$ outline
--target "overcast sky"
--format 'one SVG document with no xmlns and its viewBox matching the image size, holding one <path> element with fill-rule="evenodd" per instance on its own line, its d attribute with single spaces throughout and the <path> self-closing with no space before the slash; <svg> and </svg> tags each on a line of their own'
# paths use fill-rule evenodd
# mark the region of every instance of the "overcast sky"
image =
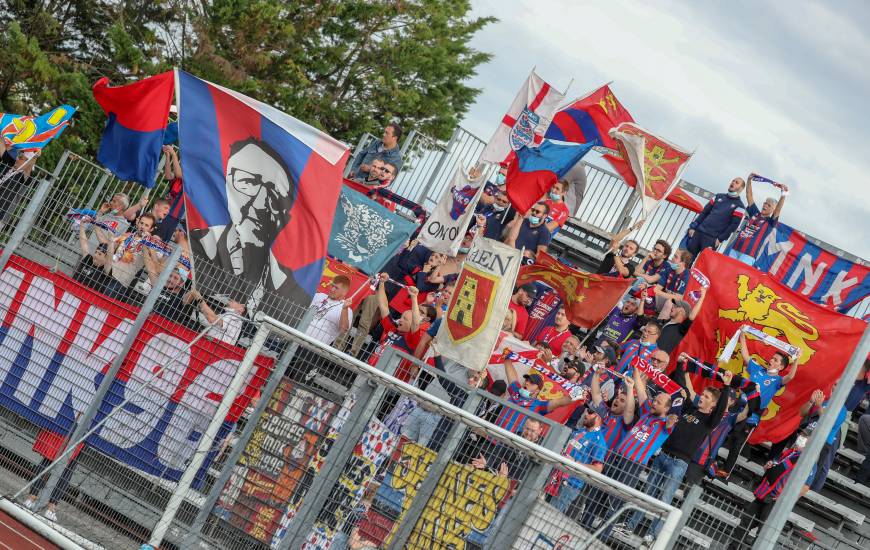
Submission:
<svg viewBox="0 0 870 550">
<path fill-rule="evenodd" d="M 764 2 L 617 1 L 545 0 L 474 0 L 475 13 L 496 15 L 500 20 L 475 36 L 474 47 L 495 54 L 470 83 L 483 90 L 462 125 L 487 140 L 532 67 L 560 91 L 574 78 L 568 97 L 578 97 L 612 79 L 612 90 L 641 126 L 677 144 L 697 151 L 683 176 L 685 180 L 719 193 L 734 176 L 756 172 L 789 185 L 791 192 L 782 215 L 783 222 L 866 259 L 870 259 L 870 13 L 870 2 L 843 0 L 826 4 L 794 1 Z M 774 192 L 769 186 L 756 185 L 756 203 Z"/>
</svg>

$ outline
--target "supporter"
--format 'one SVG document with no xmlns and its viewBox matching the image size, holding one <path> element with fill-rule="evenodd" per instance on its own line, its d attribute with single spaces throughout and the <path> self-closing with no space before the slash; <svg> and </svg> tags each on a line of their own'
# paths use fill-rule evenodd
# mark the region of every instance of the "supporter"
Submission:
<svg viewBox="0 0 870 550">
<path fill-rule="evenodd" d="M 679 249 L 675 252 L 673 257 L 669 264 L 669 268 L 667 274 L 655 284 L 655 294 L 662 301 L 669 300 L 679 300 L 683 299 L 685 288 L 688 283 L 689 275 L 689 269 L 692 263 L 693 257 L 691 253 L 686 250 Z"/>
<path fill-rule="evenodd" d="M 522 480 L 532 463 L 527 456 L 511 447 L 503 444 L 498 444 L 493 446 L 489 446 L 488 451 L 481 452 L 468 463 L 477 469 L 486 469 L 490 463 L 500 463 L 496 471 L 498 475 L 516 480 Z M 538 420 L 529 418 L 513 432 L 530 442 L 536 443 L 540 440 L 544 430 L 543 424 Z"/>
<path fill-rule="evenodd" d="M 187 293 L 186 299 L 190 301 L 191 306 L 198 312 L 197 316 L 201 326 L 211 326 L 205 336 L 213 339 L 225 342 L 231 345 L 236 345 L 238 341 L 245 324 L 246 306 L 239 302 L 229 298 L 223 307 L 222 313 L 218 315 L 211 306 L 195 288 Z"/>
<path fill-rule="evenodd" d="M 51 472 L 46 471 L 63 453 L 69 443 L 65 434 L 55 432 L 49 429 L 41 429 L 37 435 L 32 449 L 42 458 L 37 470 L 43 474 L 33 482 L 28 495 L 24 502 L 24 506 L 28 509 L 33 509 L 37 502 L 39 494 L 47 482 Z M 57 523 L 57 503 L 67 493 L 72 476 L 78 463 L 76 460 L 83 447 L 83 443 L 79 443 L 69 456 L 69 462 L 63 471 L 57 484 L 51 494 L 47 506 L 42 513 L 47 520 Z"/>
<path fill-rule="evenodd" d="M 659 314 L 657 306 L 659 301 L 656 296 L 654 287 L 650 285 L 642 279 L 638 279 L 635 283 L 635 290 L 631 295 L 640 301 L 640 313 L 639 320 L 642 325 L 657 319 Z"/>
<path fill-rule="evenodd" d="M 155 222 L 154 217 L 150 214 L 143 214 L 137 222 L 136 232 L 124 234 L 117 238 L 108 240 L 108 253 L 111 259 L 104 267 L 105 272 L 111 275 L 112 280 L 107 284 L 106 294 L 111 297 L 123 301 L 128 298 L 128 290 L 138 273 L 145 265 L 145 248 L 141 241 L 150 235 Z"/>
<path fill-rule="evenodd" d="M 183 276 L 177 269 L 172 271 L 156 301 L 153 312 L 175 323 L 192 328 L 193 323 L 192 317 L 193 309 L 190 304 L 190 298 L 186 296 L 185 290 L 186 272 Z"/>
<path fill-rule="evenodd" d="M 611 238 L 609 250 L 606 254 L 596 270 L 596 274 L 600 274 L 615 277 L 628 278 L 635 277 L 637 265 L 633 260 L 639 248 L 637 241 L 630 239 L 623 242 L 623 240 L 627 235 L 641 227 L 645 220 L 641 220 L 633 225 L 616 234 Z M 619 253 L 615 253 L 618 249 Z"/>
<path fill-rule="evenodd" d="M 398 166 L 395 162 L 384 161 L 383 167 L 381 171 L 380 182 L 380 187 L 384 188 L 388 188 L 396 178 L 398 171 Z"/>
<path fill-rule="evenodd" d="M 768 234 L 776 226 L 788 192 L 785 188 L 781 190 L 780 199 L 766 198 L 760 211 L 755 204 L 752 185 L 753 173 L 746 182 L 747 210 L 747 219 L 728 251 L 728 255 L 750 265 L 754 264 L 755 258 Z"/>
<path fill-rule="evenodd" d="M 696 258 L 704 248 L 717 248 L 721 243 L 725 242 L 736 229 L 740 223 L 745 211 L 745 206 L 739 196 L 745 186 L 744 179 L 736 177 L 729 184 L 728 192 L 715 195 L 690 225 L 687 231 L 684 247 Z"/>
<path fill-rule="evenodd" d="M 398 143 L 402 135 L 402 128 L 396 123 L 391 123 L 385 126 L 382 137 L 380 141 L 375 140 L 368 144 L 363 150 L 358 153 L 350 171 L 348 175 L 351 178 L 362 178 L 369 174 L 372 163 L 375 158 L 379 158 L 394 165 L 397 169 L 401 169 L 402 161 L 402 156 L 399 148 Z"/>
<path fill-rule="evenodd" d="M 685 476 L 697 448 L 720 422 L 726 410 L 729 393 L 710 386 L 697 395 L 679 362 L 673 378 L 686 389 L 680 415 L 669 415 L 668 424 L 673 426 L 670 430 L 670 434 L 665 440 L 658 455 L 652 461 L 649 475 L 646 481 L 646 493 L 670 505 L 678 488 Z M 655 519 L 643 539 L 648 545 L 657 537 L 661 524 L 660 519 Z M 635 512 L 627 525 L 633 533 L 643 517 L 642 512 Z M 733 372 L 725 370 L 721 381 L 727 386 L 732 382 Z"/>
<path fill-rule="evenodd" d="M 507 169 L 507 164 L 503 163 L 499 166 L 499 170 L 495 174 L 492 181 L 487 181 L 484 185 L 484 189 L 475 211 L 479 212 L 486 206 L 491 205 L 495 202 L 499 192 L 504 193 L 505 189 L 505 184 Z"/>
<path fill-rule="evenodd" d="M 155 230 L 154 234 L 164 241 L 168 241 L 173 235 L 179 223 L 184 217 L 185 212 L 183 188 L 183 181 L 181 165 L 175 148 L 169 145 L 164 145 L 163 150 L 165 155 L 164 172 L 164 177 L 169 183 L 166 196 L 163 197 L 169 204 L 168 212 L 159 223 L 159 229 Z"/>
<path fill-rule="evenodd" d="M 707 292 L 707 288 L 701 288 L 701 293 L 694 306 L 690 306 L 687 302 L 680 300 L 674 302 L 670 309 L 670 318 L 661 328 L 661 334 L 657 341 L 658 348 L 670 354 L 676 348 L 688 332 L 694 320 L 702 308 Z"/>
<path fill-rule="evenodd" d="M 505 236 L 505 230 L 509 225 L 511 220 L 516 216 L 516 212 L 510 205 L 509 199 L 504 191 L 498 190 L 495 195 L 493 203 L 489 205 L 485 205 L 479 209 L 476 218 L 476 223 L 478 227 L 483 227 L 483 237 L 501 241 Z"/>
<path fill-rule="evenodd" d="M 618 444 L 631 427 L 635 417 L 634 377 L 624 377 L 622 386 L 611 401 L 608 413 L 602 417 L 605 443 L 609 449 L 615 449 Z M 595 368 L 591 374 L 590 383 L 590 402 L 595 408 L 605 403 L 601 382 L 603 369 Z"/>
<path fill-rule="evenodd" d="M 666 279 L 669 269 L 667 259 L 670 255 L 672 250 L 670 244 L 661 239 L 656 241 L 651 252 L 636 273 L 637 277 L 645 282 L 649 285 L 653 285 Z"/>
<path fill-rule="evenodd" d="M 375 187 L 379 188 L 382 187 L 382 181 L 384 166 L 384 161 L 380 158 L 376 158 L 372 160 L 369 172 L 362 178 L 359 181 L 365 185 L 371 187 Z"/>
<path fill-rule="evenodd" d="M 697 483 L 706 475 L 715 477 L 715 470 L 710 467 L 715 464 L 715 460 L 721 447 L 724 443 L 726 438 L 737 422 L 742 422 L 748 415 L 745 399 L 741 393 L 738 397 L 738 391 L 731 387 L 722 389 L 728 393 L 728 408 L 719 423 L 705 438 L 693 457 L 686 474 L 686 483 L 691 484 Z"/>
<path fill-rule="evenodd" d="M 745 334 L 741 331 L 739 343 L 743 360 L 751 382 L 757 385 L 759 393 L 759 410 L 763 411 L 779 390 L 793 379 L 797 372 L 797 365 L 793 366 L 789 373 L 785 375 L 779 374 L 789 366 L 789 357 L 784 353 L 777 351 L 769 358 L 767 370 L 750 357 L 746 341 Z M 718 477 L 728 477 L 734 466 L 747 438 L 760 422 L 760 413 L 755 412 L 743 423 L 738 423 L 730 434 L 727 442 L 729 455 L 722 469 L 718 469 L 716 473 Z"/>
<path fill-rule="evenodd" d="M 610 414 L 606 404 L 600 403 L 596 406 L 592 404 L 586 408 L 582 418 L 582 426 L 573 433 L 566 446 L 563 455 L 578 463 L 586 465 L 590 469 L 600 473 L 603 469 L 607 452 L 607 448 L 602 429 L 603 419 Z M 550 502 L 559 511 L 565 513 L 579 495 L 584 485 L 584 481 L 577 477 L 569 475 L 563 472 L 553 472 L 560 480 L 558 496 Z"/>
<path fill-rule="evenodd" d="M 560 360 L 569 359 L 581 359 L 581 354 L 584 349 L 579 339 L 575 336 L 571 334 L 564 342 L 562 346 L 562 351 L 559 357 Z"/>
<path fill-rule="evenodd" d="M 4 139 L 0 139 L 0 180 L 4 180 L 0 184 L 0 231 L 5 227 L 10 210 L 18 207 L 24 197 L 24 189 L 31 186 L 34 180 L 30 176 L 42 150 L 28 151 L 20 151 L 15 158 L 7 149 Z M 15 171 L 15 175 L 9 175 L 11 171 Z"/>
<path fill-rule="evenodd" d="M 810 485 L 811 490 L 817 492 L 821 491 L 824 485 L 840 444 L 840 430 L 848 415 L 848 410 L 845 403 L 840 409 L 818 457 L 814 479 Z M 820 406 L 819 416 L 828 409 L 828 402 L 826 399 Z M 832 394 L 837 383 L 835 383 L 831 390 Z M 812 425 L 813 430 L 816 425 Z"/>
<path fill-rule="evenodd" d="M 741 524 L 735 531 L 730 549 L 742 548 L 742 543 L 748 532 L 764 523 L 768 517 L 790 476 L 806 444 L 811 431 L 803 431 L 797 438 L 794 446 L 785 450 L 777 460 L 769 461 L 764 465 L 764 473 L 761 481 L 753 493 L 754 499 L 741 515 Z M 815 472 L 815 465 L 810 475 L 800 490 L 801 497 L 809 491 Z"/>
<path fill-rule="evenodd" d="M 616 369 L 619 374 L 630 375 L 633 369 L 632 363 L 637 357 L 641 360 L 648 360 L 651 362 L 656 362 L 658 367 L 664 370 L 668 362 L 660 363 L 662 354 L 652 357 L 653 353 L 658 349 L 657 343 L 661 333 L 661 328 L 654 322 L 648 322 L 641 330 L 641 337 L 623 344 L 620 349 L 620 358 Z"/>
<path fill-rule="evenodd" d="M 552 236 L 556 234 L 566 222 L 570 215 L 569 209 L 564 201 L 564 198 L 568 192 L 569 184 L 567 181 L 561 180 L 555 183 L 548 192 L 547 197 L 543 202 L 548 206 L 549 210 L 546 220 L 546 225 Z"/>
<path fill-rule="evenodd" d="M 560 359 L 559 364 L 561 367 L 558 373 L 569 382 L 573 384 L 581 384 L 587 368 L 579 356 L 572 356 L 568 355 Z"/>
<path fill-rule="evenodd" d="M 860 467 L 855 477 L 856 481 L 863 484 L 870 482 L 870 412 L 862 415 L 858 421 L 858 442 L 857 449 L 864 457 Z"/>
<path fill-rule="evenodd" d="M 638 331 L 640 327 L 638 315 L 638 310 L 640 306 L 640 300 L 631 296 L 627 296 L 623 302 L 621 308 L 616 308 L 610 313 L 605 321 L 604 326 L 598 332 L 596 336 L 596 341 L 600 343 L 603 340 L 614 342 L 618 345 L 622 345 L 626 342 Z"/>
<path fill-rule="evenodd" d="M 346 276 L 340 275 L 333 278 L 328 293 L 317 292 L 314 296 L 310 308 L 313 312 L 312 319 L 305 332 L 309 336 L 327 345 L 331 345 L 339 335 L 349 329 L 352 321 L 351 300 L 346 298 L 350 287 L 350 281 Z"/>
<path fill-rule="evenodd" d="M 446 261 L 435 269 L 428 278 L 428 282 L 439 284 L 443 283 L 458 275 L 462 268 L 462 264 L 470 251 L 475 235 L 471 232 L 467 232 L 460 245 L 457 255 L 453 257 L 448 257 Z"/>
<path fill-rule="evenodd" d="M 536 294 L 536 287 L 534 283 L 526 283 L 515 288 L 508 305 L 510 310 L 515 313 L 515 322 L 513 330 L 514 337 L 523 340 L 529 316 L 527 308 L 532 302 Z"/>
<path fill-rule="evenodd" d="M 564 342 L 573 335 L 570 331 L 571 324 L 567 317 L 565 307 L 560 307 L 556 314 L 554 321 L 554 326 L 549 326 L 544 329 L 537 338 L 538 342 L 542 342 L 547 343 L 554 356 L 558 356 L 562 354 Z"/>
<path fill-rule="evenodd" d="M 549 213 L 549 208 L 545 203 L 539 202 L 530 208 L 525 217 L 521 218 L 517 212 L 509 227 L 504 242 L 522 251 L 527 263 L 534 260 L 539 252 L 546 252 L 551 238 L 550 234 L 544 224 L 546 217 Z"/>
<path fill-rule="evenodd" d="M 511 359 L 505 358 L 504 364 L 508 385 L 508 401 L 516 405 L 520 408 L 527 409 L 532 412 L 544 415 L 558 408 L 572 403 L 572 398 L 566 395 L 550 400 L 539 399 L 539 394 L 543 386 L 543 379 L 540 374 L 535 373 L 524 375 L 522 384 Z M 509 431 L 515 431 L 521 428 L 527 417 L 518 410 L 511 408 L 505 408 L 497 420 L 495 424 Z"/>
<path fill-rule="evenodd" d="M 105 264 L 110 261 L 107 255 L 107 244 L 101 243 L 92 251 L 88 238 L 85 232 L 84 223 L 79 228 L 79 243 L 82 255 L 82 259 L 77 266 L 72 278 L 77 281 L 88 286 L 98 292 L 103 293 L 110 279 L 104 271 Z"/>
<path fill-rule="evenodd" d="M 426 329 L 421 328 L 422 318 L 417 302 L 418 290 L 414 287 L 409 287 L 408 291 L 411 298 L 412 305 L 410 309 L 402 313 L 396 323 L 391 319 L 385 289 L 385 284 L 388 279 L 387 273 L 378 274 L 378 287 L 376 295 L 379 312 L 383 329 L 383 335 L 377 349 L 368 360 L 374 366 L 388 345 L 412 355 Z"/>
</svg>

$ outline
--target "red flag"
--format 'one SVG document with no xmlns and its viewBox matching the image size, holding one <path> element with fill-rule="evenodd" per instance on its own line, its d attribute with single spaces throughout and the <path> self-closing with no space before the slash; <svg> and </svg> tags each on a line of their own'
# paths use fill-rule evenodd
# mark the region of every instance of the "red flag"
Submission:
<svg viewBox="0 0 870 550">
<path fill-rule="evenodd" d="M 339 275 L 343 275 L 349 278 L 350 282 L 350 286 L 349 295 L 354 293 L 362 286 L 368 284 L 369 278 L 365 274 L 353 267 L 333 258 L 327 257 L 324 266 L 323 272 L 318 286 L 315 292 L 328 293 L 333 278 Z M 364 288 L 353 296 L 352 308 L 355 310 L 360 304 L 364 298 L 371 293 L 370 289 Z"/>
<path fill-rule="evenodd" d="M 649 215 L 658 203 L 668 197 L 677 186 L 680 175 L 692 154 L 656 136 L 633 123 L 622 123 L 614 132 L 621 159 L 609 154 L 605 156 L 623 177 L 628 184 L 635 187 L 638 182 L 642 183 L 641 192 L 643 210 L 645 217 Z"/>
<path fill-rule="evenodd" d="M 676 358 L 681 351 L 707 362 L 714 362 L 725 345 L 742 324 L 750 325 L 801 349 L 801 354 L 797 362 L 788 368 L 798 368 L 797 375 L 770 403 L 751 439 L 753 443 L 767 441 L 778 442 L 794 432 L 800 421 L 799 407 L 807 402 L 815 389 L 822 389 L 828 396 L 834 382 L 839 379 L 866 326 L 863 321 L 840 314 L 813 303 L 769 276 L 740 262 L 709 250 L 704 250 L 694 265 L 702 273 L 717 274 L 709 287 L 703 307 L 688 333 L 671 357 Z M 748 343 L 753 358 L 764 366 L 775 350 L 750 337 Z M 739 375 L 747 375 L 739 352 L 725 366 Z M 688 291 L 698 290 L 701 283 L 690 277 Z M 697 392 L 707 384 L 697 376 L 694 382 Z"/>
<path fill-rule="evenodd" d="M 603 146 L 612 149 L 617 149 L 617 145 L 613 137 L 608 134 L 609 130 L 618 126 L 624 122 L 634 122 L 631 114 L 625 109 L 612 92 L 607 84 L 561 108 L 555 115 L 544 137 L 555 140 L 582 143 L 592 142 L 598 139 Z"/>
<path fill-rule="evenodd" d="M 606 317 L 631 285 L 631 280 L 586 273 L 566 266 L 548 254 L 538 252 L 536 264 L 522 267 L 516 282 L 517 286 L 538 280 L 552 287 L 564 301 L 567 316 L 572 323 L 583 328 L 593 328 Z"/>
</svg>

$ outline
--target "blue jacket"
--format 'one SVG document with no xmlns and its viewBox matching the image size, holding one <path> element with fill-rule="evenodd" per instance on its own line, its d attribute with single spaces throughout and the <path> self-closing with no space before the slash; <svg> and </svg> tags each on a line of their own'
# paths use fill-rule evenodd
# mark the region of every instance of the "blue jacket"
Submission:
<svg viewBox="0 0 870 550">
<path fill-rule="evenodd" d="M 399 146 L 389 149 L 385 149 L 380 139 L 375 139 L 370 143 L 358 154 L 352 166 L 351 173 L 359 175 L 360 166 L 365 163 L 370 165 L 375 158 L 379 158 L 395 166 L 397 173 L 401 170 L 403 161 Z"/>
<path fill-rule="evenodd" d="M 731 198 L 725 192 L 715 195 L 691 224 L 689 228 L 717 238 L 721 242 L 726 241 L 732 233 L 736 230 L 745 214 L 745 206 L 740 198 Z"/>
</svg>

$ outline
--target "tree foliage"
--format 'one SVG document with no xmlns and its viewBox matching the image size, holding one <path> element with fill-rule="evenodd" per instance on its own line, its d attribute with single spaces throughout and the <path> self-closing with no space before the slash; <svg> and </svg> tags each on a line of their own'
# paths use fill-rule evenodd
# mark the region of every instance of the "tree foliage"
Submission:
<svg viewBox="0 0 870 550">
<path fill-rule="evenodd" d="M 0 69 L 0 111 L 24 114 L 39 113 L 64 102 L 79 107 L 73 126 L 45 154 L 56 158 L 65 147 L 82 154 L 95 154 L 105 117 L 90 93 L 90 85 L 104 75 L 115 85 L 136 80 L 177 66 L 206 79 L 240 91 L 275 106 L 350 143 L 364 131 L 377 132 L 390 120 L 445 140 L 473 102 L 479 91 L 464 84 L 490 56 L 468 46 L 474 34 L 495 18 L 470 16 L 470 0 L 5 0 L 0 7 L 0 46 L 6 55 Z"/>
</svg>

